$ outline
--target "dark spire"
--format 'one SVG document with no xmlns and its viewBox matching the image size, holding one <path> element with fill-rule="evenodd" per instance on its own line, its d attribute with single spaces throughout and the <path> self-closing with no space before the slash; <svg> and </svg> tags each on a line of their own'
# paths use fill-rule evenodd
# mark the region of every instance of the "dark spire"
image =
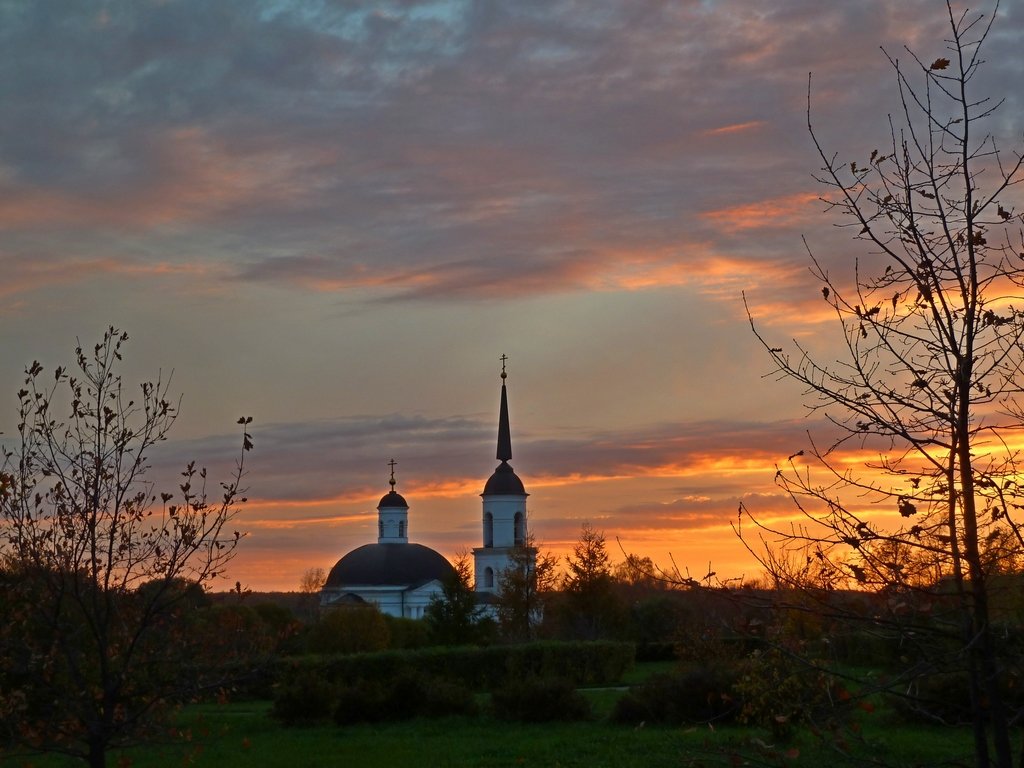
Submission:
<svg viewBox="0 0 1024 768">
<path fill-rule="evenodd" d="M 512 457 L 507 394 L 505 381 L 507 377 L 505 363 L 508 359 L 506 355 L 501 355 L 502 369 L 501 377 L 502 381 L 497 449 L 496 458 L 501 462 L 485 485 L 483 496 L 500 495 L 528 496 L 522 483 L 508 462 Z"/>
<path fill-rule="evenodd" d="M 508 358 L 504 353 L 501 357 L 502 363 L 501 377 L 502 381 L 496 459 L 506 462 L 512 458 L 510 430 L 507 399 L 505 363 Z"/>
</svg>

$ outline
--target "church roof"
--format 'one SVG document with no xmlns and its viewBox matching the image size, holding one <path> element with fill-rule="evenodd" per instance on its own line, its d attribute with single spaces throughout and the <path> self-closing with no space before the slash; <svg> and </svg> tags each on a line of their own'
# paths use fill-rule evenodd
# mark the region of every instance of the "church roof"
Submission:
<svg viewBox="0 0 1024 768">
<path fill-rule="evenodd" d="M 482 495 L 528 495 L 521 480 L 516 474 L 511 466 L 505 461 L 501 462 L 487 481 Z"/>
<path fill-rule="evenodd" d="M 403 508 L 407 509 L 408 505 L 403 496 L 393 489 L 382 497 L 378 505 L 378 509 L 383 508 Z"/>
<path fill-rule="evenodd" d="M 454 574 L 454 568 L 441 554 L 424 545 L 412 543 L 388 543 L 384 544 L 366 544 L 350 552 L 339 560 L 331 570 L 325 584 L 325 588 L 336 588 L 353 585 L 418 586 L 434 579 L 443 580 Z"/>
</svg>

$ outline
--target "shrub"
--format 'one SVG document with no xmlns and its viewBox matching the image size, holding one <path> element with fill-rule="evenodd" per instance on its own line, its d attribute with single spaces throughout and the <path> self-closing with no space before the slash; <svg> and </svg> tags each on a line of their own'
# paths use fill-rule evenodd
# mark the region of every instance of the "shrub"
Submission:
<svg viewBox="0 0 1024 768">
<path fill-rule="evenodd" d="M 492 707 L 494 715 L 500 719 L 527 722 L 573 721 L 587 719 L 592 715 L 589 703 L 569 680 L 558 678 L 533 678 L 509 682 L 492 693 Z"/>
<path fill-rule="evenodd" d="M 836 661 L 843 664 L 871 666 L 875 668 L 896 669 L 909 658 L 918 658 L 919 653 L 916 649 L 903 646 L 906 638 L 901 638 L 897 632 L 887 635 L 880 632 L 856 629 L 844 631 L 832 631 L 827 638 L 829 652 Z"/>
<path fill-rule="evenodd" d="M 337 689 L 333 715 L 334 721 L 339 725 L 347 725 L 363 722 L 373 723 L 388 719 L 408 719 L 404 712 L 391 712 L 388 707 L 389 693 L 381 683 L 365 680 L 361 680 L 354 684 Z"/>
<path fill-rule="evenodd" d="M 384 615 L 390 638 L 389 647 L 395 649 L 407 649 L 427 647 L 430 643 L 430 631 L 426 623 L 422 620 Z"/>
<path fill-rule="evenodd" d="M 635 658 L 636 662 L 673 661 L 677 659 L 677 644 L 674 642 L 642 642 L 637 644 Z"/>
<path fill-rule="evenodd" d="M 404 674 L 415 672 L 429 677 L 449 680 L 478 691 L 504 686 L 507 680 L 531 676 L 567 678 L 577 685 L 598 685 L 616 682 L 632 667 L 635 652 L 633 644 L 606 641 L 590 643 L 546 642 L 509 646 L 406 649 L 347 655 L 329 655 L 282 661 L 278 673 L 284 678 L 300 674 L 301 670 L 340 685 L 351 685 L 360 680 L 392 681 Z"/>
<path fill-rule="evenodd" d="M 775 738 L 790 738 L 798 725 L 805 722 L 825 726 L 822 720 L 834 718 L 835 712 L 830 692 L 832 681 L 823 671 L 814 668 L 810 662 L 802 661 L 778 648 L 754 652 L 742 665 L 735 689 L 742 701 L 741 721 L 770 728 Z"/>
<path fill-rule="evenodd" d="M 336 724 L 343 725 L 364 722 L 400 721 L 420 717 L 442 717 L 450 715 L 476 715 L 477 708 L 473 693 L 466 688 L 447 681 L 406 673 L 388 683 L 364 680 L 339 689 L 333 714 Z"/>
<path fill-rule="evenodd" d="M 378 609 L 371 607 L 355 607 L 351 608 L 337 608 L 326 611 L 315 625 L 310 628 L 307 641 L 310 651 L 317 653 L 355 653 L 377 651 L 387 648 L 389 643 L 389 632 L 386 620 Z"/>
<path fill-rule="evenodd" d="M 599 685 L 617 682 L 633 665 L 635 657 L 635 646 L 631 643 L 607 641 L 566 643 L 562 642 L 543 642 L 504 647 L 504 670 L 509 680 L 521 679 L 532 676 L 544 678 L 564 678 L 577 685 Z"/>
<path fill-rule="evenodd" d="M 594 643 L 537 643 L 518 646 L 505 646 L 395 650 L 361 654 L 312 656 L 296 659 L 273 659 L 254 677 L 252 685 L 265 689 L 269 681 L 278 680 L 273 715 L 288 724 L 313 722 L 333 717 L 340 723 L 362 722 L 418 716 L 443 716 L 451 714 L 475 714 L 476 706 L 472 692 L 506 688 L 511 682 L 529 678 L 556 678 L 567 680 L 570 686 L 617 682 L 632 665 L 634 652 L 632 643 L 598 642 Z M 363 613 L 359 608 L 350 612 L 340 608 L 335 615 Z M 578 709 L 567 709 L 571 719 L 578 715 Z M 330 626 L 330 620 L 319 627 Z"/>
<path fill-rule="evenodd" d="M 643 684 L 635 687 L 617 701 L 610 718 L 613 722 L 635 725 L 642 722 L 675 725 L 733 721 L 739 713 L 740 706 L 734 690 L 737 676 L 735 667 L 717 665 L 710 667 L 696 667 L 680 672 L 655 676 Z"/>
<path fill-rule="evenodd" d="M 639 646 L 651 647 L 666 644 L 671 645 L 673 640 L 687 627 L 694 625 L 693 612 L 676 594 L 656 594 L 636 602 L 631 609 L 631 621 L 633 636 Z"/>
<path fill-rule="evenodd" d="M 424 714 L 429 717 L 442 717 L 452 715 L 474 716 L 480 711 L 475 696 L 469 688 L 447 680 L 436 679 L 428 686 Z"/>
<path fill-rule="evenodd" d="M 335 699 L 335 691 L 329 682 L 311 675 L 301 675 L 292 679 L 289 683 L 278 688 L 271 713 L 273 717 L 288 725 L 300 725 L 316 723 L 327 719 L 331 714 Z"/>
<path fill-rule="evenodd" d="M 966 671 L 937 672 L 917 677 L 899 694 L 890 694 L 889 699 L 897 717 L 906 722 L 940 723 L 948 725 L 960 725 L 972 722 L 973 713 Z M 1001 687 L 1005 705 L 1019 709 L 1024 703 L 1019 679 L 1014 669 L 1003 670 Z"/>
</svg>

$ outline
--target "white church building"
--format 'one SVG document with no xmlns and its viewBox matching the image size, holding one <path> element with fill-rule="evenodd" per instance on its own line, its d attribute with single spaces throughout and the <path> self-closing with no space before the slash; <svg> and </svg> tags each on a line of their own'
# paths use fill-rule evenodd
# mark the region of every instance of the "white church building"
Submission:
<svg viewBox="0 0 1024 768">
<path fill-rule="evenodd" d="M 378 502 L 378 542 L 363 545 L 345 555 L 331 569 L 321 593 L 320 608 L 375 604 L 382 612 L 396 617 L 421 618 L 431 599 L 442 594 L 444 582 L 455 575 L 454 568 L 446 558 L 431 548 L 409 541 L 409 506 L 404 497 L 395 491 L 394 460 L 391 460 L 390 492 Z M 497 451 L 496 456 L 500 463 L 486 482 L 482 496 L 482 545 L 474 549 L 475 592 L 482 606 L 488 606 L 500 592 L 503 574 L 511 567 L 514 552 L 528 544 L 526 504 L 527 494 L 523 484 L 508 462 L 512 456 L 505 364 L 506 357 L 502 355 L 502 364 Z"/>
</svg>

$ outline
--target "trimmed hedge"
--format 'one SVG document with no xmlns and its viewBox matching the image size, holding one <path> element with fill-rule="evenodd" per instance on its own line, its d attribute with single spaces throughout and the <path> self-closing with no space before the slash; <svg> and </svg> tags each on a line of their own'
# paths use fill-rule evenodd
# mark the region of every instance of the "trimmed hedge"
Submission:
<svg viewBox="0 0 1024 768">
<path fill-rule="evenodd" d="M 475 698 L 470 690 L 448 681 L 428 678 L 417 675 L 403 675 L 385 684 L 363 680 L 354 685 L 340 688 L 337 692 L 333 713 L 335 723 L 342 725 L 364 722 L 402 721 L 418 717 L 438 718 L 453 715 L 475 715 L 479 711 Z"/>
<path fill-rule="evenodd" d="M 528 678 L 510 681 L 506 685 L 492 693 L 492 709 L 494 716 L 498 719 L 532 723 L 586 720 L 592 716 L 590 704 L 571 682 L 563 678 Z"/>
<path fill-rule="evenodd" d="M 288 724 L 299 724 L 333 718 L 339 724 L 454 714 L 470 714 L 476 709 L 472 691 L 508 691 L 513 698 L 495 704 L 508 718 L 521 718 L 520 712 L 540 706 L 529 702 L 557 694 L 566 715 L 573 718 L 586 716 L 576 700 L 575 686 L 617 683 L 634 663 L 634 646 L 629 643 L 602 641 L 570 643 L 548 642 L 506 646 L 415 649 L 279 660 L 268 673 L 276 680 L 274 715 Z"/>
<path fill-rule="evenodd" d="M 309 674 L 303 674 L 295 677 L 276 691 L 271 715 L 289 725 L 301 725 L 314 724 L 327 718 L 331 713 L 337 698 L 337 693 L 330 684 Z"/>
<path fill-rule="evenodd" d="M 632 643 L 599 641 L 595 642 L 542 642 L 518 645 L 481 647 L 428 648 L 333 656 L 313 656 L 279 660 L 273 675 L 281 684 L 294 679 L 312 677 L 339 686 L 352 686 L 361 681 L 384 682 L 406 675 L 420 675 L 447 680 L 477 691 L 490 691 L 505 685 L 508 681 L 527 677 L 562 678 L 577 686 L 617 683 L 634 664 L 635 649 Z"/>
<path fill-rule="evenodd" d="M 479 711 L 474 695 L 470 690 L 450 682 L 417 675 L 404 675 L 387 681 L 361 680 L 352 685 L 333 686 L 321 680 L 299 677 L 280 687 L 271 715 L 288 725 L 303 725 L 319 723 L 331 718 L 339 725 L 407 720 L 417 717 L 437 718 L 453 715 L 475 715 Z"/>
</svg>

